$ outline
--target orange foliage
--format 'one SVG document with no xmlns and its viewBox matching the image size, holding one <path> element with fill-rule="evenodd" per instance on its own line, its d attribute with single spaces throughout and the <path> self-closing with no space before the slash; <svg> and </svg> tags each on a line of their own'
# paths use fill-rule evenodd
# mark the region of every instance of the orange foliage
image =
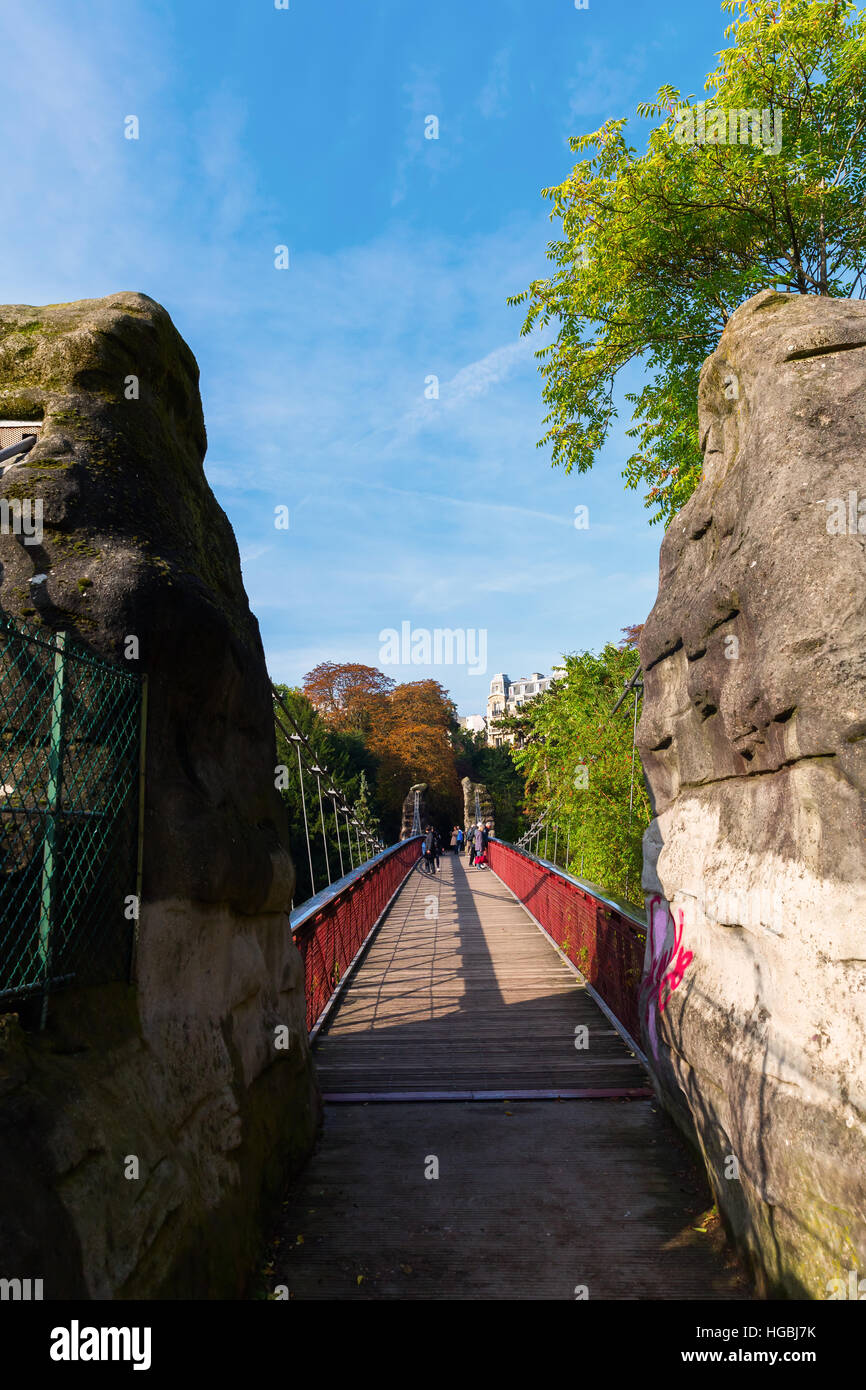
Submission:
<svg viewBox="0 0 866 1390">
<path fill-rule="evenodd" d="M 645 624 L 640 623 L 627 626 L 622 629 L 623 639 L 619 645 L 619 650 L 624 651 L 631 649 L 637 649 L 640 635 Z"/>
<path fill-rule="evenodd" d="M 387 701 L 385 720 L 389 727 L 422 725 L 448 730 L 456 719 L 456 706 L 440 683 L 431 679 L 398 684 L 392 691 Z"/>
<path fill-rule="evenodd" d="M 395 682 L 376 668 L 357 663 L 322 662 L 303 678 L 303 692 L 323 719 L 333 728 L 365 734 L 383 720 L 386 700 L 394 688 Z"/>
<path fill-rule="evenodd" d="M 449 732 L 456 720 L 456 707 L 442 685 L 433 678 L 396 684 L 376 668 L 354 663 L 323 662 L 304 677 L 303 691 L 325 721 L 333 728 L 359 733 L 379 763 L 376 775 L 376 795 L 381 809 L 396 817 L 411 784 L 426 782 L 430 790 L 429 799 L 433 807 L 460 805 L 461 791 Z"/>
</svg>

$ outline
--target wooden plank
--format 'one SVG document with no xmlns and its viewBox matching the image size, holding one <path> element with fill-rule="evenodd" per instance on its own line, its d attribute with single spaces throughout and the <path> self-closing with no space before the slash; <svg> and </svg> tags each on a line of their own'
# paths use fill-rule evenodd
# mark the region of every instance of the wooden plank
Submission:
<svg viewBox="0 0 866 1390">
<path fill-rule="evenodd" d="M 433 876 L 414 870 L 394 900 L 332 1019 L 316 1040 L 314 1051 L 323 1092 L 345 1094 L 475 1093 L 508 1091 L 604 1093 L 646 1087 L 645 1071 L 604 1016 L 583 985 L 494 873 L 469 869 L 464 861 L 443 855 L 440 874 Z M 576 1029 L 584 1028 L 586 1047 L 575 1047 Z"/>
<path fill-rule="evenodd" d="M 646 1073 L 581 983 L 517 901 L 490 872 L 468 872 L 464 863 L 445 858 L 435 880 L 414 871 L 394 902 L 314 1050 L 326 1104 L 322 1142 L 283 1206 L 269 1277 L 297 1300 L 406 1300 L 745 1299 L 749 1288 L 732 1261 L 695 1229 L 713 1199 L 679 1137 L 648 1095 Z M 575 1049 L 575 1027 L 587 1028 L 589 1048 Z"/>
<path fill-rule="evenodd" d="M 651 1097 L 653 1093 L 647 1086 L 621 1089 L 557 1090 L 531 1090 L 513 1089 L 494 1091 L 474 1091 L 340 1092 L 329 1092 L 322 1095 L 324 1104 L 389 1102 L 393 1103 L 418 1102 L 494 1101 L 511 1103 L 519 1101 L 593 1099 L 633 1100 Z"/>
<path fill-rule="evenodd" d="M 539 1101 L 517 1103 L 461 1102 L 327 1105 L 322 1144 L 290 1193 L 269 1244 L 273 1263 L 270 1286 L 285 1285 L 293 1300 L 561 1300 L 588 1296 L 590 1309 L 601 1300 L 737 1300 L 751 1297 L 745 1280 L 696 1226 L 713 1200 L 668 1121 L 649 1100 L 610 1100 L 595 1103 Z"/>
</svg>

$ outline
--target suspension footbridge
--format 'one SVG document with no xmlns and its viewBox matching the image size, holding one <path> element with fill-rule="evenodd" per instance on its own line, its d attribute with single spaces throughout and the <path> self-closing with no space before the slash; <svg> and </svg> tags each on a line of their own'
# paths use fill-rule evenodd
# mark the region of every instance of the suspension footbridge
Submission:
<svg viewBox="0 0 866 1390">
<path fill-rule="evenodd" d="M 536 822 L 518 845 L 491 836 L 485 869 L 469 867 L 468 856 L 443 853 L 439 873 L 423 862 L 421 795 L 414 789 L 403 839 L 386 846 L 346 795 L 283 700 L 276 698 L 276 722 L 296 765 L 302 835 L 295 854 L 308 867 L 313 893 L 291 911 L 288 923 L 303 966 L 306 1019 L 325 1112 L 317 1149 L 286 1199 L 267 1279 L 271 1296 L 310 1299 L 372 1298 L 739 1299 L 749 1292 L 700 1219 L 711 1202 L 704 1180 L 654 1098 L 647 1066 L 638 1044 L 646 926 L 642 913 L 557 866 L 557 828 Z M 45 1004 L 74 972 L 82 980 L 128 975 L 137 944 L 132 924 L 120 940 L 115 905 L 128 884 L 115 872 L 118 853 L 134 871 L 147 691 L 70 645 L 10 627 L 6 634 L 8 723 L 19 749 L 8 765 L 4 809 L 7 870 L 0 952 L 8 997 L 34 1001 L 33 1027 L 45 1027 Z M 20 728 L 21 688 L 26 677 L 38 697 L 30 721 Z M 92 865 L 91 877 L 69 875 L 69 864 Z M 88 919 L 95 948 L 74 929 Z M 105 942 L 115 942 L 119 963 L 111 962 Z M 70 854 L 57 857 L 58 836 Z"/>
<path fill-rule="evenodd" d="M 299 1299 L 746 1298 L 741 1279 L 710 1244 L 698 1220 L 709 1201 L 691 1159 L 657 1109 L 639 1047 L 587 976 L 627 993 L 641 947 L 641 922 L 530 854 L 494 840 L 489 848 L 492 871 L 472 869 L 461 855 L 443 855 L 440 874 L 425 872 L 415 837 L 379 855 L 340 889 L 292 918 L 306 967 L 315 1058 L 326 1111 L 318 1149 L 284 1205 L 270 1274 L 278 1296 Z"/>
</svg>

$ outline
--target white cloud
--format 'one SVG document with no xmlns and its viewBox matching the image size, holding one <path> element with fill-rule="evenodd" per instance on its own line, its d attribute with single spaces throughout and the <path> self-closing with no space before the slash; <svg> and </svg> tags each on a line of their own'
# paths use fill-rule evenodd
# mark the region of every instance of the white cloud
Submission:
<svg viewBox="0 0 866 1390">
<path fill-rule="evenodd" d="M 260 558 L 271 550 L 272 546 L 262 545 L 256 545 L 243 550 L 240 554 L 240 560 L 242 565 L 249 564 Z"/>
<path fill-rule="evenodd" d="M 403 446 L 419 429 L 441 422 L 442 414 L 449 414 L 464 407 L 469 402 L 486 395 L 531 361 L 538 344 L 537 339 L 526 337 L 499 347 L 461 368 L 449 379 L 440 384 L 438 399 L 422 400 L 395 425 L 390 443 L 390 447 Z"/>
<path fill-rule="evenodd" d="M 568 527 L 573 526 L 573 515 L 549 513 L 518 505 L 490 500 L 477 499 L 471 496 L 463 497 L 452 497 L 440 492 L 427 492 L 411 489 L 402 489 L 379 483 L 363 483 L 359 486 L 365 486 L 400 496 L 415 498 L 427 502 L 435 503 L 437 507 L 455 507 L 463 511 L 479 511 L 501 516 L 509 516 L 521 523 L 531 520 L 538 520 Z"/>
<path fill-rule="evenodd" d="M 118 7 L 110 0 L 75 0 L 34 8 L 31 0 L 8 0 L 4 9 L 4 93 L 0 121 L 10 195 L 0 230 L 5 299 L 36 304 L 139 288 L 164 303 L 198 358 L 211 449 L 205 470 L 237 532 L 252 609 L 259 614 L 274 676 L 296 679 L 325 657 L 377 661 L 379 630 L 409 617 L 422 626 L 490 626 L 490 664 L 543 670 L 563 646 L 580 646 L 645 613 L 657 579 L 650 571 L 661 533 L 642 540 L 640 499 L 622 494 L 620 452 L 611 449 L 588 480 L 568 478 L 535 449 L 545 412 L 532 339 L 517 339 L 522 314 L 504 301 L 544 271 L 549 227 L 541 205 L 477 234 L 453 219 L 426 229 L 407 193 L 414 178 L 429 179 L 460 156 L 460 112 L 444 106 L 435 71 L 409 71 L 405 133 L 399 132 L 395 194 L 407 222 L 382 220 L 378 234 L 352 245 L 353 221 L 319 253 L 315 219 L 306 245 L 292 246 L 292 270 L 274 271 L 272 244 L 292 239 L 291 203 L 280 188 L 272 203 L 249 132 L 256 113 L 240 98 L 242 77 L 203 65 L 201 86 L 186 85 L 185 57 L 164 7 Z M 613 61 L 593 47 L 579 71 L 574 112 L 596 84 L 594 102 L 616 97 Z M 471 118 L 500 116 L 509 98 L 506 49 L 495 55 Z M 589 504 L 592 525 L 586 536 L 572 531 L 574 502 Z M 123 117 L 133 112 L 141 118 L 141 141 L 123 140 Z M 275 533 L 273 507 L 288 505 L 292 529 Z M 424 117 L 440 116 L 440 141 L 424 140 Z M 432 373 L 440 378 L 440 400 L 424 400 L 424 381 Z M 605 575 L 608 565 L 633 562 L 638 575 Z"/>
<path fill-rule="evenodd" d="M 568 135 L 584 133 L 575 129 L 575 123 L 589 116 L 600 123 L 608 119 L 634 115 L 633 109 L 639 98 L 640 83 L 646 68 L 646 47 L 638 47 L 628 50 L 617 44 L 616 53 L 609 56 L 609 44 L 594 39 L 587 46 L 587 57 L 576 65 L 575 75 L 568 85 Z"/>
<path fill-rule="evenodd" d="M 255 180 L 251 172 L 255 162 L 245 155 L 243 142 L 247 118 L 245 101 L 232 89 L 227 79 L 223 79 L 219 86 L 207 96 L 194 121 L 196 151 L 201 178 L 198 195 L 209 202 L 213 236 L 223 241 L 238 232 L 246 220 L 256 195 Z"/>
<path fill-rule="evenodd" d="M 506 114 L 506 106 L 509 90 L 510 51 L 504 47 L 496 53 L 492 61 L 485 84 L 480 93 L 477 104 L 479 110 L 485 119 L 500 118 Z"/>
<path fill-rule="evenodd" d="M 414 67 L 411 81 L 404 84 L 403 90 L 409 112 L 403 150 L 397 166 L 390 206 L 395 207 L 406 198 L 409 169 L 422 159 L 434 170 L 438 171 L 446 159 L 446 147 L 441 138 L 435 139 L 425 137 L 425 122 L 430 115 L 443 124 L 443 104 L 440 89 L 435 75 Z M 453 153 L 456 133 L 452 126 L 448 151 Z"/>
<path fill-rule="evenodd" d="M 530 360 L 537 344 L 527 337 L 495 349 L 482 358 L 459 370 L 446 385 L 444 396 L 446 405 L 452 408 L 462 403 L 466 398 L 479 396 L 508 378 L 517 367 Z"/>
</svg>

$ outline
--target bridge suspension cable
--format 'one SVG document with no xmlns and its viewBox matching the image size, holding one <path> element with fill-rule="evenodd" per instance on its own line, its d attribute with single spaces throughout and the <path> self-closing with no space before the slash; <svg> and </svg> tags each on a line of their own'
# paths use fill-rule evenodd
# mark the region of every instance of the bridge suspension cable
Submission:
<svg viewBox="0 0 866 1390">
<path fill-rule="evenodd" d="M 346 841 L 351 870 L 356 868 L 351 830 L 354 826 L 358 867 L 365 860 L 362 839 L 366 849 L 366 857 L 370 858 L 385 847 L 379 836 L 374 836 L 367 825 L 363 824 L 353 812 L 346 794 L 340 789 L 332 775 L 320 759 L 307 736 L 299 726 L 286 703 L 277 690 L 272 686 L 275 724 L 288 743 L 294 745 L 297 754 L 302 813 L 312 896 L 316 893 L 310 824 L 307 808 L 304 769 L 316 778 L 326 877 L 329 885 L 333 882 L 327 843 L 328 835 L 324 806 L 325 796 L 331 802 L 341 878 L 345 872 L 339 817 L 345 816 Z M 322 789 L 322 777 L 328 779 L 324 795 Z"/>
<path fill-rule="evenodd" d="M 309 832 L 301 755 L 301 735 L 297 734 L 288 735 L 290 741 L 296 745 L 298 759 L 299 775 L 306 843 L 312 891 L 312 895 L 316 894 Z"/>
<path fill-rule="evenodd" d="M 316 777 L 317 781 L 321 823 L 324 831 L 325 822 L 323 806 L 321 782 L 321 776 L 323 769 L 316 764 L 311 770 Z M 323 834 L 323 844 L 325 857 L 326 871 L 329 887 L 332 881 L 331 877 L 327 841 L 327 836 Z"/>
</svg>

